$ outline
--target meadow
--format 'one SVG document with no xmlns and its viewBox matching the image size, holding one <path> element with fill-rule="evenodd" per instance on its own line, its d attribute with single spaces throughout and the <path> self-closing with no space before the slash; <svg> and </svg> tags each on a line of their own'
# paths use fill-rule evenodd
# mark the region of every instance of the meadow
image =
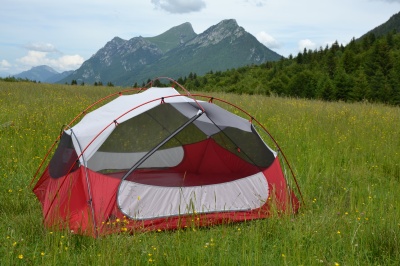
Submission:
<svg viewBox="0 0 400 266">
<path fill-rule="evenodd" d="M 31 181 L 44 155 L 56 139 L 63 125 L 69 122 L 89 105 L 102 97 L 122 89 L 115 87 L 72 86 L 0 81 L 0 265 L 400 265 L 400 108 L 365 102 L 361 103 L 327 102 L 300 99 L 216 93 L 212 96 L 222 98 L 238 105 L 253 115 L 269 130 L 283 150 L 295 172 L 305 201 L 298 214 L 255 221 L 204 228 L 193 227 L 174 231 L 126 234 L 122 233 L 96 239 L 72 234 L 68 231 L 52 231 L 43 227 L 41 207 L 32 190 Z"/>
</svg>

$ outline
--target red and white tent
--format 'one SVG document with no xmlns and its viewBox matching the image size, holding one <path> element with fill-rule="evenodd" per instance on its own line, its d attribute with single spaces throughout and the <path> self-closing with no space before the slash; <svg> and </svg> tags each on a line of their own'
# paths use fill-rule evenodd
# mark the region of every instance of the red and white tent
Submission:
<svg viewBox="0 0 400 266">
<path fill-rule="evenodd" d="M 245 119 L 222 108 L 214 102 L 223 100 L 211 98 L 201 101 L 188 93 L 181 95 L 173 87 L 165 88 L 152 87 L 136 94 L 122 95 L 84 116 L 78 124 L 66 127 L 60 136 L 57 149 L 33 190 L 42 205 L 45 225 L 49 227 L 67 228 L 81 234 L 96 236 L 120 231 L 137 230 L 163 230 L 180 228 L 192 225 L 207 226 L 215 224 L 265 218 L 271 215 L 272 209 L 279 212 L 296 212 L 298 207 L 298 201 L 287 184 L 277 153 L 268 146 L 260 136 L 255 128 L 264 129 L 254 118 Z"/>
</svg>

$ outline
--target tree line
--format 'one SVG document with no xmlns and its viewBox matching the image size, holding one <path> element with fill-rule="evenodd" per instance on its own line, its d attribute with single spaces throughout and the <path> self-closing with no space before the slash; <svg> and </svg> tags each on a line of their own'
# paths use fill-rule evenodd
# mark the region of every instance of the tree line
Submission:
<svg viewBox="0 0 400 266">
<path fill-rule="evenodd" d="M 238 93 L 274 95 L 314 99 L 319 99 L 327 101 L 363 101 L 376 102 L 394 105 L 400 105 L 400 34 L 392 31 L 381 37 L 377 37 L 371 33 L 358 40 L 353 38 L 346 46 L 335 42 L 330 46 L 313 50 L 305 49 L 294 57 L 291 55 L 276 62 L 267 62 L 263 64 L 243 67 L 224 71 L 209 72 L 203 76 L 198 76 L 194 73 L 176 80 L 190 90 L 221 91 Z"/>
<path fill-rule="evenodd" d="M 345 101 L 349 102 L 364 101 L 382 103 L 400 106 L 400 34 L 393 30 L 386 34 L 378 37 L 372 32 L 357 40 L 353 38 L 346 46 L 335 42 L 330 46 L 313 50 L 304 49 L 295 56 L 283 57 L 278 61 L 232 69 L 224 71 L 211 71 L 202 76 L 192 73 L 187 76 L 178 78 L 177 81 L 191 91 L 221 91 L 242 94 L 257 94 L 314 99 L 319 99 L 327 101 Z M 26 81 L 30 80 L 11 77 L 7 77 L 0 80 L 11 82 Z M 93 86 L 103 86 L 103 82 L 95 82 Z M 73 80 L 70 85 L 78 85 L 77 81 Z M 106 86 L 115 86 L 110 81 Z M 135 82 L 134 87 L 139 86 Z M 146 86 L 143 81 L 142 87 Z M 152 84 L 159 86 L 163 84 Z"/>
</svg>

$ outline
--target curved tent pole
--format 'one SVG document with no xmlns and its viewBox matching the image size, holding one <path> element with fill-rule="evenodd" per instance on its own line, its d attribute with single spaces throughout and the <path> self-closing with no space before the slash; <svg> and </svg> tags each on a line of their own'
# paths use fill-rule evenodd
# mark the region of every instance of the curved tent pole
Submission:
<svg viewBox="0 0 400 266">
<path fill-rule="evenodd" d="M 277 142 L 270 133 L 259 121 L 254 118 L 251 119 L 256 122 L 270 137 L 271 139 L 277 147 L 278 148 L 290 170 L 291 174 L 296 185 L 298 191 L 300 195 L 302 201 L 305 206 L 305 202 L 296 177 L 294 173 L 293 169 L 290 164 L 285 154 L 282 149 Z"/>
<path fill-rule="evenodd" d="M 256 119 L 252 116 L 246 111 L 238 106 L 222 99 L 209 96 L 200 94 L 195 94 L 192 96 L 197 97 L 203 97 L 209 99 L 209 102 L 213 102 L 211 101 L 216 100 L 229 105 L 239 110 L 245 114 L 250 118 L 250 122 L 253 123 L 253 121 L 257 123 L 268 135 L 273 142 L 279 150 L 283 157 L 285 162 L 288 166 L 290 170 L 293 179 L 296 185 L 297 190 L 300 195 L 302 203 L 305 205 L 305 202 L 298 183 L 297 179 L 291 166 L 287 158 L 282 149 L 278 143 L 269 131 Z"/>
<path fill-rule="evenodd" d="M 135 91 L 140 92 L 144 89 L 148 89 L 146 88 L 131 88 L 133 89 L 129 89 L 114 93 L 108 95 L 96 101 L 83 110 L 83 111 L 74 117 L 64 128 L 64 130 L 71 127 L 77 120 L 87 113 L 90 109 L 106 100 L 115 96 L 120 96 L 124 94 L 125 93 L 127 93 Z M 42 160 L 31 181 L 29 185 L 31 187 L 41 170 L 45 162 L 50 155 L 56 145 L 60 139 L 63 133 L 63 129 L 62 131 L 58 136 L 46 153 Z M 201 109 L 204 113 L 204 111 L 203 107 L 199 104 L 183 86 L 174 80 L 170 78 L 166 77 L 159 77 L 149 82 L 145 87 L 153 84 L 153 81 L 163 78 L 167 79 L 173 82 L 178 85 L 181 89 L 185 91 L 187 95 L 191 97 L 197 104 Z"/>
<path fill-rule="evenodd" d="M 67 125 L 63 126 L 63 129 L 56 139 L 50 147 L 41 161 L 41 162 L 32 179 L 29 185 L 31 187 L 33 183 L 36 179 L 44 164 L 47 159 L 60 139 L 62 135 L 64 130 L 71 128 L 72 124 L 76 121 L 81 117 L 87 113 L 90 109 L 108 99 L 115 96 L 120 96 L 124 94 L 122 93 L 126 93 L 134 91 L 139 91 L 143 89 L 141 88 L 134 88 L 126 90 L 125 90 L 108 95 L 96 101 L 83 110 L 83 111 L 73 118 Z"/>
<path fill-rule="evenodd" d="M 80 144 L 78 141 L 79 148 L 81 152 L 78 157 L 77 161 L 72 165 L 68 171 L 67 175 L 70 173 L 74 166 L 79 160 L 79 159 L 84 157 L 84 153 L 91 144 L 109 127 L 114 124 L 115 126 L 116 121 L 127 114 L 136 109 L 152 102 L 163 100 L 168 98 L 179 97 L 184 97 L 184 95 L 179 94 L 175 95 L 172 95 L 154 99 L 150 101 L 141 104 L 129 110 L 122 114 L 111 122 L 102 130 L 94 137 L 92 141 L 88 143 L 86 147 L 82 149 Z M 137 166 L 138 166 L 145 160 L 150 156 L 161 146 L 170 139 L 180 132 L 185 127 L 190 124 L 204 113 L 202 109 L 197 114 L 171 134 L 168 138 L 158 145 L 151 151 L 143 157 L 140 161 L 140 163 L 136 163 L 130 170 L 129 174 L 135 170 Z M 98 234 L 97 230 L 97 226 L 94 215 L 94 210 L 92 200 L 90 184 L 86 167 L 84 164 L 85 168 L 86 180 L 88 186 L 89 202 L 91 210 L 95 233 L 94 234 L 97 239 Z M 87 161 L 83 159 L 84 163 Z M 63 183 L 67 180 L 65 179 L 62 183 Z M 70 127 L 66 126 L 65 129 Z M 123 177 L 126 178 L 127 174 Z M 71 133 L 75 136 L 73 132 Z M 54 197 L 53 201 L 56 199 Z M 46 213 L 45 217 L 48 215 Z M 75 138 L 77 141 L 76 137 Z M 72 128 L 71 129 L 72 132 Z"/>
<path fill-rule="evenodd" d="M 154 81 L 162 78 L 167 79 L 173 82 L 181 88 L 191 99 L 195 101 L 202 111 L 204 112 L 204 108 L 199 104 L 195 97 L 203 97 L 209 99 L 209 102 L 216 100 L 229 105 L 239 110 L 250 118 L 250 122 L 255 121 L 268 135 L 277 147 L 281 153 L 284 159 L 290 170 L 292 176 L 295 182 L 303 204 L 305 204 L 303 196 L 293 170 L 287 158 L 282 149 L 277 142 L 266 128 L 257 120 L 246 111 L 238 106 L 219 98 L 215 98 L 210 96 L 198 94 L 193 95 L 187 90 L 183 86 L 173 79 L 168 77 L 158 77 L 149 82 L 146 86 L 152 85 Z M 114 96 L 118 95 L 122 95 L 122 93 L 135 91 L 135 90 L 140 92 L 144 88 L 135 88 L 126 90 L 108 95 L 90 105 L 82 112 L 73 119 L 65 128 L 70 128 L 73 123 L 83 115 L 87 113 L 88 110 L 92 108 L 96 105 Z M 114 120 L 101 131 L 95 137 L 83 150 L 81 154 L 78 156 L 78 160 L 84 152 L 102 132 L 111 125 L 114 124 L 116 120 L 122 117 L 133 110 L 153 101 L 162 100 L 159 98 L 147 102 L 137 106 L 129 110 Z M 31 186 L 44 164 L 44 163 L 60 139 L 63 133 L 61 133 L 53 144 L 47 152 L 35 174 L 29 186 Z M 164 97 L 164 99 L 167 98 L 179 96 L 185 96 L 183 95 L 180 94 Z"/>
<path fill-rule="evenodd" d="M 100 131 L 99 132 L 86 146 L 78 156 L 78 161 L 82 156 L 83 154 L 92 143 L 108 128 L 112 125 L 116 125 L 117 120 L 121 118 L 134 110 L 146 105 L 147 104 L 152 103 L 150 102 L 162 101 L 169 98 L 178 97 L 184 97 L 184 95 L 178 94 L 174 95 L 166 96 L 162 97 L 153 99 L 149 101 L 145 102 L 130 109 L 124 113 L 120 115 L 116 118 L 114 119 Z M 201 110 L 202 113 L 204 113 L 203 108 Z"/>
<path fill-rule="evenodd" d="M 87 144 L 85 148 L 80 147 L 81 153 L 78 155 L 77 160 L 70 168 L 67 174 L 69 174 L 75 165 L 83 155 L 84 153 L 91 144 L 108 128 L 112 125 L 116 125 L 117 120 L 121 118 L 134 110 L 152 102 L 159 101 L 161 101 L 165 99 L 176 97 L 184 97 L 184 95 L 178 94 L 176 95 L 165 96 L 163 97 L 154 99 L 141 104 L 134 107 L 119 116 L 112 121 L 107 125 Z M 204 112 L 200 110 L 202 115 Z M 65 129 L 70 127 L 66 126 Z M 197 120 L 197 115 L 196 118 Z"/>
<path fill-rule="evenodd" d="M 88 202 L 90 205 L 92 216 L 93 223 L 94 227 L 94 234 L 96 238 L 98 237 L 97 226 L 95 219 L 94 212 L 93 204 L 92 200 L 92 196 L 90 184 L 88 177 L 88 173 L 86 167 L 85 168 L 85 173 L 86 181 L 88 186 L 88 190 L 89 200 Z M 82 150 L 81 146 L 75 134 L 72 130 L 72 128 L 68 128 L 71 130 L 72 134 L 75 138 L 78 144 L 80 150 Z M 78 162 L 78 160 L 73 164 L 72 164 L 67 173 L 68 176 L 72 170 L 77 162 Z M 55 195 L 57 195 L 60 189 L 66 181 L 68 179 L 64 179 L 59 186 L 59 189 L 58 189 L 56 194 Z M 56 198 L 56 196 L 54 196 L 53 200 L 51 201 L 50 206 L 52 206 L 54 201 Z M 46 219 L 48 214 L 48 212 L 47 211 L 45 215 L 44 213 L 44 219 Z M 70 126 L 65 126 L 64 130 L 65 129 L 66 129 Z"/>
</svg>

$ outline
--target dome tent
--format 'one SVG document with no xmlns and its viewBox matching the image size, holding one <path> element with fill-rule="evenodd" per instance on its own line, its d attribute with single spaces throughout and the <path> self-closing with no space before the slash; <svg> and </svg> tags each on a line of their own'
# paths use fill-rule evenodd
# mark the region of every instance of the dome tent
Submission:
<svg viewBox="0 0 400 266">
<path fill-rule="evenodd" d="M 265 218 L 271 215 L 272 209 L 282 212 L 296 212 L 299 205 L 296 197 L 288 185 L 281 167 L 278 154 L 267 145 L 256 129 L 256 125 L 265 130 L 253 117 L 247 120 L 224 109 L 214 102 L 222 100 L 204 96 L 209 101 L 199 100 L 175 82 L 185 93 L 181 94 L 172 87 L 165 88 L 151 87 L 136 94 L 122 95 L 87 114 L 75 125 L 76 118 L 60 134 L 57 148 L 33 190 L 42 205 L 45 226 L 67 228 L 77 233 L 96 236 L 127 230 L 164 230 L 185 227 L 194 222 L 200 226 Z"/>
</svg>

